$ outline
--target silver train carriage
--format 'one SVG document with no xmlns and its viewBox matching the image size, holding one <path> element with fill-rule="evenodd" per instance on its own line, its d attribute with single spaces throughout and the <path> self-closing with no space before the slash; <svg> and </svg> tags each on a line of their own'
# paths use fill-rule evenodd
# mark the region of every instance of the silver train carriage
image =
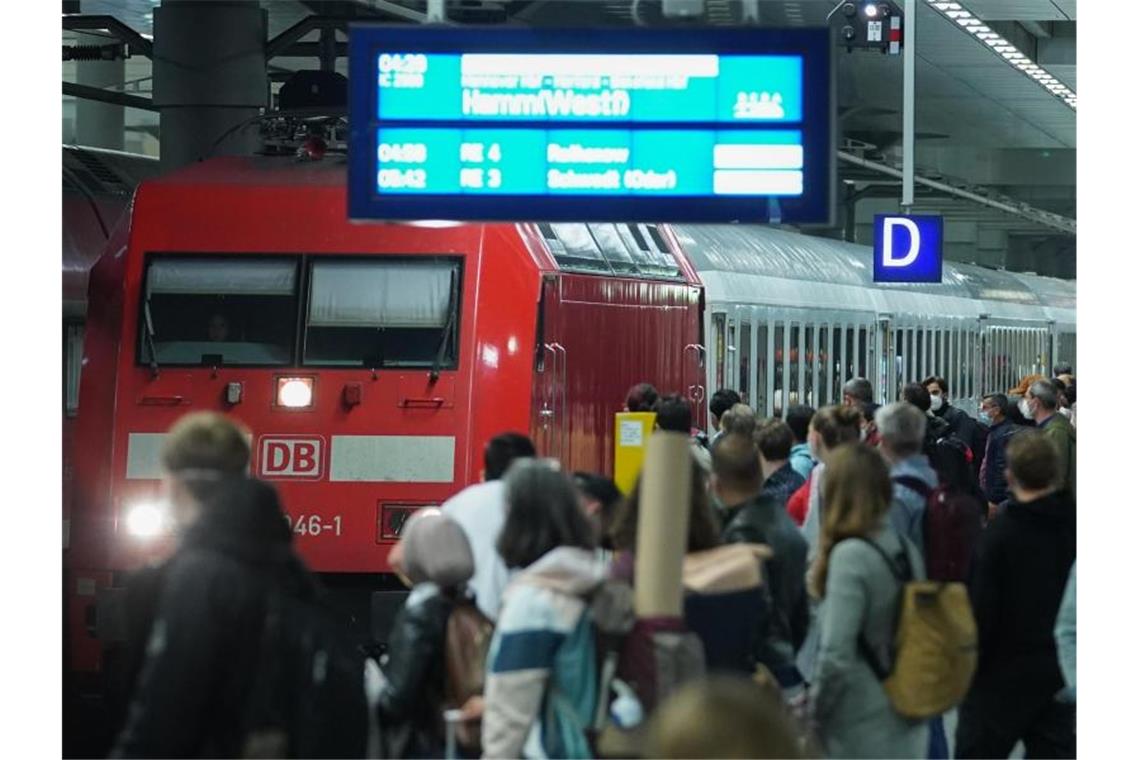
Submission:
<svg viewBox="0 0 1140 760">
<path fill-rule="evenodd" d="M 844 381 L 861 375 L 871 380 L 878 402 L 894 400 L 905 383 L 936 375 L 946 378 L 951 402 L 974 416 L 984 394 L 1009 390 L 1027 374 L 1046 374 L 1060 361 L 1076 365 L 1076 293 L 1075 282 L 993 270 L 967 264 L 944 262 L 942 284 L 879 284 L 872 282 L 872 253 L 869 247 L 762 226 L 674 225 L 673 230 L 705 286 L 706 389 L 733 388 L 763 416 L 780 415 L 785 404 L 805 403 L 816 407 L 840 402 Z"/>
</svg>

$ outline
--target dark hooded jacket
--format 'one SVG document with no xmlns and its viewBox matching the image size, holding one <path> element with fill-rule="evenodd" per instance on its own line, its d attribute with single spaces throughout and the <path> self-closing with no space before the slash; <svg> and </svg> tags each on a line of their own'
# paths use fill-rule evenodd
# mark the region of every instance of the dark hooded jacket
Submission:
<svg viewBox="0 0 1140 760">
<path fill-rule="evenodd" d="M 809 621 L 809 612 L 805 586 L 808 546 L 800 531 L 788 515 L 785 507 L 786 495 L 778 499 L 761 493 L 754 499 L 726 510 L 723 543 L 760 543 L 772 548 L 773 557 L 765 563 L 765 573 L 771 597 L 771 608 L 764 624 L 766 628 L 758 644 L 757 660 L 769 667 L 786 686 L 786 675 L 793 666 L 796 652 L 805 640 Z"/>
<path fill-rule="evenodd" d="M 1074 502 L 1061 491 L 1024 504 L 1014 501 L 988 525 L 979 543 L 970 576 L 969 591 L 978 630 L 980 662 L 971 689 L 972 699 L 982 699 L 991 709 L 1000 711 L 1004 705 L 1024 700 L 1050 700 L 1063 685 L 1053 631 L 1060 603 L 1076 553 L 1076 514 Z"/>
<path fill-rule="evenodd" d="M 259 481 L 241 478 L 221 485 L 203 507 L 202 517 L 185 533 L 175 553 L 164 568 L 143 665 L 126 724 L 111 755 L 118 757 L 240 757 L 245 736 L 244 713 L 256 672 L 267 599 L 272 590 L 306 599 L 316 599 L 317 585 L 291 547 L 291 534 L 273 487 Z"/>
<path fill-rule="evenodd" d="M 953 435 L 969 447 L 972 453 L 972 464 L 976 474 L 980 469 L 980 464 L 985 451 L 985 430 L 977 421 L 964 411 L 945 402 L 940 409 L 932 414 L 948 424 Z"/>
</svg>

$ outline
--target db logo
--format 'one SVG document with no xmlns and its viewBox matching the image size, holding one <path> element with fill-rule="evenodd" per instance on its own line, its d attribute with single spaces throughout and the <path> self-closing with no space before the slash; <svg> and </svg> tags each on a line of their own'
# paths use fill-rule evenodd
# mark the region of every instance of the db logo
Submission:
<svg viewBox="0 0 1140 760">
<path fill-rule="evenodd" d="M 259 441 L 260 476 L 269 479 L 295 478 L 300 479 L 321 479 L 323 470 L 324 439 L 320 437 L 262 436 Z"/>
</svg>

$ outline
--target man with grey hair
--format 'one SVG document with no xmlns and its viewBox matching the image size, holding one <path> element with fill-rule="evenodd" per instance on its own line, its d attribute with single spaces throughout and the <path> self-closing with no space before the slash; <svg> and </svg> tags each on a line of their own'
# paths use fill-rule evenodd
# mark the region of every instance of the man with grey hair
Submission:
<svg viewBox="0 0 1140 760">
<path fill-rule="evenodd" d="M 893 496 L 889 519 L 893 527 L 902 535 L 906 536 L 922 553 L 924 545 L 923 525 L 928 494 L 939 485 L 938 476 L 922 452 L 927 422 L 926 415 L 914 405 L 904 401 L 882 406 L 875 415 L 875 422 L 881 437 L 880 449 L 891 468 Z"/>
<path fill-rule="evenodd" d="M 1059 401 L 1056 389 L 1049 381 L 1040 380 L 1033 383 L 1019 403 L 1019 408 L 1024 417 L 1032 420 L 1056 446 L 1059 454 L 1060 470 L 1058 474 L 1058 481 L 1071 498 L 1076 499 L 1076 432 L 1069 420 L 1064 415 L 1058 414 Z"/>
<path fill-rule="evenodd" d="M 842 391 L 844 406 L 854 406 L 873 403 L 873 389 L 872 385 L 868 379 L 860 377 L 849 379 L 844 385 Z"/>
</svg>

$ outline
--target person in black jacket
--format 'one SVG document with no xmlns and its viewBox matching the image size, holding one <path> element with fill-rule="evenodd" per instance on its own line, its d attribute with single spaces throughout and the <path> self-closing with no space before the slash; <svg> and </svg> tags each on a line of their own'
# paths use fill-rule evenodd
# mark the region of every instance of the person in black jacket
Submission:
<svg viewBox="0 0 1140 760">
<path fill-rule="evenodd" d="M 173 523 L 179 538 L 177 549 L 162 571 L 154 611 L 143 666 L 124 727 L 111 754 L 115 757 L 234 757 L 242 754 L 246 738 L 245 706 L 257 672 L 266 598 L 273 589 L 302 598 L 316 598 L 317 585 L 291 547 L 292 535 L 272 486 L 244 476 L 249 450 L 244 431 L 221 414 L 195 413 L 182 418 L 169 433 L 161 456 Z"/>
<path fill-rule="evenodd" d="M 1027 757 L 1076 757 L 1074 707 L 1056 699 L 1064 686 L 1052 630 L 1076 553 L 1076 505 L 1057 483 L 1058 453 L 1049 439 L 1039 431 L 1024 431 L 1012 438 L 1007 446 L 1009 486 L 1013 499 L 983 533 L 971 572 L 969 591 L 978 631 L 979 654 L 978 667 L 969 692 L 959 711 L 956 756 L 963 758 L 1008 757 L 1018 740 L 1024 742 Z"/>
<path fill-rule="evenodd" d="M 806 637 L 809 619 L 805 582 L 807 543 L 785 510 L 784 499 L 761 493 L 761 473 L 757 447 L 750 438 L 737 434 L 726 434 L 713 445 L 712 489 L 726 507 L 723 543 L 743 542 L 767 544 L 775 555 L 766 564 L 767 582 L 771 597 L 771 610 L 766 634 L 761 641 L 757 659 L 769 668 L 785 690 L 795 688 L 804 681 L 795 667 L 795 654 Z"/>
<path fill-rule="evenodd" d="M 413 585 L 411 592 L 395 618 L 388 640 L 388 651 L 382 664 L 383 676 L 377 702 L 386 757 L 442 757 L 446 746 L 442 717 L 445 680 L 445 650 L 447 623 L 456 603 L 464 600 L 465 585 L 475 571 L 471 548 L 461 527 L 435 507 L 417 511 L 404 527 L 398 551 L 390 559 Z"/>
<path fill-rule="evenodd" d="M 932 376 L 925 379 L 922 384 L 930 394 L 931 402 L 931 414 L 949 424 L 951 432 L 971 449 L 973 466 L 976 478 L 979 471 L 985 445 L 985 429 L 966 412 L 952 405 L 948 392 L 948 384 L 944 377 Z"/>
</svg>

